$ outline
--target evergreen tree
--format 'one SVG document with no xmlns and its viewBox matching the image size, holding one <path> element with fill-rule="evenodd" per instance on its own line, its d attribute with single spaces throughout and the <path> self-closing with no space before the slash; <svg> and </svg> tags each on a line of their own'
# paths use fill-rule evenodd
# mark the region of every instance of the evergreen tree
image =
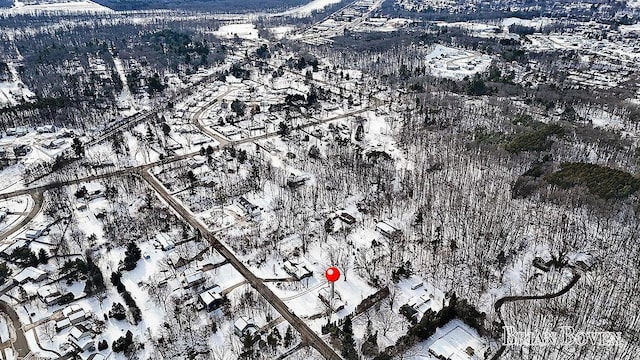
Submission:
<svg viewBox="0 0 640 360">
<path fill-rule="evenodd" d="M 280 122 L 278 126 L 278 130 L 277 133 L 282 136 L 284 136 L 289 135 L 291 131 L 289 127 L 286 123 L 282 122 Z"/>
<path fill-rule="evenodd" d="M 80 139 L 76 137 L 77 138 L 74 138 L 71 145 L 73 150 L 77 157 L 81 157 L 83 156 L 85 151 L 84 149 L 84 145 Z"/>
<path fill-rule="evenodd" d="M 293 335 L 291 326 L 288 326 L 287 330 L 285 334 L 284 341 L 284 346 L 285 348 L 289 348 L 291 345 L 293 341 Z"/>
<path fill-rule="evenodd" d="M 353 333 L 352 322 L 350 317 L 346 317 L 343 325 L 342 332 L 342 355 L 345 360 L 358 360 L 358 354 L 355 347 L 355 341 L 353 337 Z"/>
<path fill-rule="evenodd" d="M 355 140 L 358 141 L 362 141 L 364 137 L 364 128 L 362 124 L 359 124 L 356 130 L 355 136 Z"/>
<path fill-rule="evenodd" d="M 48 255 L 46 250 L 41 248 L 38 254 L 38 260 L 40 264 L 46 264 L 48 261 Z"/>
<path fill-rule="evenodd" d="M 135 269 L 136 265 L 137 265 L 137 261 L 141 259 L 141 252 L 138 246 L 134 242 L 130 242 L 127 247 L 127 249 L 125 252 L 124 269 L 128 271 Z"/>
<path fill-rule="evenodd" d="M 165 122 L 163 122 L 162 125 L 162 130 L 165 136 L 169 136 L 169 135 L 171 131 L 171 127 Z"/>
<path fill-rule="evenodd" d="M 238 151 L 238 161 L 240 164 L 244 164 L 244 163 L 247 159 L 247 154 L 246 150 L 242 150 L 242 149 Z"/>
<path fill-rule="evenodd" d="M 3 284 L 6 280 L 13 272 L 11 268 L 9 268 L 5 262 L 1 262 L 3 263 L 0 263 L 0 284 Z"/>
</svg>

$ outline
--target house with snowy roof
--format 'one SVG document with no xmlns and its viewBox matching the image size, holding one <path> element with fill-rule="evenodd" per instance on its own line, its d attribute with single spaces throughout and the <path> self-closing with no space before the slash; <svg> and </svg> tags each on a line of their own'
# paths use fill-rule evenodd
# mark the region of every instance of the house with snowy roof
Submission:
<svg viewBox="0 0 640 360">
<path fill-rule="evenodd" d="M 39 269 L 32 267 L 28 267 L 24 269 L 14 277 L 14 281 L 19 284 L 24 284 L 28 282 L 38 282 L 47 279 L 47 273 Z"/>
<path fill-rule="evenodd" d="M 167 251 L 172 249 L 175 248 L 175 244 L 168 234 L 164 233 L 158 233 L 155 238 L 155 242 L 156 246 L 160 247 L 163 251 Z"/>
<path fill-rule="evenodd" d="M 223 299 L 222 292 L 222 288 L 216 285 L 216 286 L 203 292 L 198 295 L 198 302 L 201 307 L 205 309 L 209 312 L 218 309 L 222 305 Z"/>
<path fill-rule="evenodd" d="M 434 356 L 440 359 L 451 360 L 477 360 L 483 358 L 484 347 L 481 339 L 471 333 L 470 329 L 459 325 L 454 328 L 433 343 L 429 348 L 429 353 Z"/>
<path fill-rule="evenodd" d="M 79 352 L 92 351 L 96 349 L 95 345 L 95 341 L 93 339 L 90 335 L 84 336 L 85 333 L 80 333 L 79 331 L 73 332 L 79 328 L 73 327 L 67 338 L 67 342 L 74 348 Z"/>
<path fill-rule="evenodd" d="M 380 232 L 382 235 L 388 238 L 392 239 L 397 237 L 401 235 L 401 231 L 392 225 L 385 221 L 381 221 L 376 224 L 376 231 Z"/>
<path fill-rule="evenodd" d="M 202 283 L 206 280 L 205 279 L 201 270 L 197 270 L 189 274 L 185 275 L 185 287 L 193 287 Z"/>
<path fill-rule="evenodd" d="M 286 272 L 297 280 L 301 280 L 307 277 L 311 277 L 314 273 L 304 265 L 298 264 L 292 262 L 288 260 L 283 263 L 283 268 Z"/>
<path fill-rule="evenodd" d="M 52 285 L 45 285 L 38 288 L 37 293 L 38 297 L 47 305 L 55 305 L 62 296 L 59 290 Z"/>
<path fill-rule="evenodd" d="M 234 332 L 237 336 L 242 337 L 248 335 L 253 335 L 258 329 L 254 322 L 247 317 L 244 316 L 237 319 L 234 323 Z"/>
</svg>

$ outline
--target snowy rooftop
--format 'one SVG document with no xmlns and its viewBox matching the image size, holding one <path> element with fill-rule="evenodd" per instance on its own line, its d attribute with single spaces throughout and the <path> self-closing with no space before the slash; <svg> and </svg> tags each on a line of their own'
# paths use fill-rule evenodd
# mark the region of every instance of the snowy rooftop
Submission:
<svg viewBox="0 0 640 360">
<path fill-rule="evenodd" d="M 186 278 L 186 283 L 190 285 L 198 282 L 202 280 L 203 280 L 203 275 L 202 271 L 198 270 L 196 270 L 196 271 L 190 274 L 186 275 L 185 280 Z"/>
<path fill-rule="evenodd" d="M 29 281 L 33 281 L 38 279 L 42 276 L 47 274 L 43 271 L 33 267 L 27 267 L 22 271 L 15 276 L 14 279 L 20 283 L 22 283 L 29 280 Z"/>
<path fill-rule="evenodd" d="M 459 359 L 463 360 L 474 359 L 473 354 L 478 354 L 483 347 L 482 342 L 477 338 L 461 327 L 457 326 L 452 330 L 436 341 L 428 348 L 430 352 L 437 356 L 441 356 L 445 358 L 455 360 Z"/>
<path fill-rule="evenodd" d="M 204 292 L 199 295 L 200 298 L 204 304 L 210 304 L 214 302 L 215 301 L 222 299 L 221 295 L 222 291 L 221 287 L 217 286 L 215 286 L 215 287 Z"/>
<path fill-rule="evenodd" d="M 376 223 L 376 228 L 381 231 L 388 233 L 393 233 L 399 230 L 388 223 L 384 221 L 383 221 Z"/>
</svg>

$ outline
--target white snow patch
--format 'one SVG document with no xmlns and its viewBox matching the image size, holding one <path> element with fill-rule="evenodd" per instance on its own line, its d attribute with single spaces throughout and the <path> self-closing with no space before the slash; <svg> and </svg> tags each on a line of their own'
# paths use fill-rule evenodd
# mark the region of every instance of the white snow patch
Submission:
<svg viewBox="0 0 640 360">
<path fill-rule="evenodd" d="M 88 0 L 76 1 L 50 1 L 43 1 L 33 4 L 26 4 L 20 1 L 14 1 L 14 6 L 9 9 L 0 10 L 0 15 L 19 15 L 28 14 L 35 15 L 50 12 L 75 13 L 111 13 L 114 11 L 109 8 Z"/>
<path fill-rule="evenodd" d="M 278 27 L 274 27 L 269 29 L 276 39 L 280 39 L 285 38 L 287 34 L 292 33 L 295 29 L 294 27 L 290 26 L 280 26 Z"/>
<path fill-rule="evenodd" d="M 242 39 L 248 39 L 253 40 L 258 39 L 258 31 L 253 23 L 244 23 L 242 24 L 233 24 L 221 26 L 214 34 L 215 35 L 222 38 L 233 38 L 237 36 Z"/>
<path fill-rule="evenodd" d="M 305 17 L 310 16 L 313 12 L 321 10 L 328 6 L 341 2 L 341 0 L 314 0 L 309 3 L 286 11 L 277 15 L 284 16 Z"/>
</svg>

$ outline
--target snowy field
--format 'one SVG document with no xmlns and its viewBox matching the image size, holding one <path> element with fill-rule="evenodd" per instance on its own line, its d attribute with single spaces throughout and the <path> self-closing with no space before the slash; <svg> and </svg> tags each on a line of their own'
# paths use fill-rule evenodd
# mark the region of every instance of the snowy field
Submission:
<svg viewBox="0 0 640 360">
<path fill-rule="evenodd" d="M 315 11 L 319 11 L 323 9 L 328 6 L 335 4 L 340 3 L 341 0 L 314 0 L 309 3 L 289 10 L 276 15 L 284 16 L 303 17 L 309 16 Z"/>
<path fill-rule="evenodd" d="M 293 33 L 295 31 L 295 27 L 291 26 L 280 26 L 278 27 L 274 27 L 269 29 L 276 39 L 280 39 L 284 38 L 289 34 Z"/>
<path fill-rule="evenodd" d="M 7 106 L 13 106 L 23 102 L 24 101 L 33 98 L 35 94 L 24 86 L 21 82 L 17 81 L 10 82 L 0 82 L 0 107 Z"/>
<path fill-rule="evenodd" d="M 0 10 L 0 15 L 34 15 L 53 12 L 68 13 L 111 13 L 113 10 L 88 0 L 76 1 L 40 1 L 36 4 L 28 4 L 15 0 L 13 8 Z"/>
<path fill-rule="evenodd" d="M 429 64 L 431 74 L 438 77 L 460 79 L 485 71 L 491 65 L 492 59 L 489 55 L 485 55 L 470 51 L 437 45 L 434 49 L 426 58 Z"/>
<path fill-rule="evenodd" d="M 231 39 L 235 38 L 236 36 L 242 39 L 250 40 L 254 40 L 258 39 L 258 31 L 255 25 L 250 23 L 246 23 L 242 24 L 233 24 L 221 26 L 214 34 L 215 35 L 222 38 Z"/>
</svg>

